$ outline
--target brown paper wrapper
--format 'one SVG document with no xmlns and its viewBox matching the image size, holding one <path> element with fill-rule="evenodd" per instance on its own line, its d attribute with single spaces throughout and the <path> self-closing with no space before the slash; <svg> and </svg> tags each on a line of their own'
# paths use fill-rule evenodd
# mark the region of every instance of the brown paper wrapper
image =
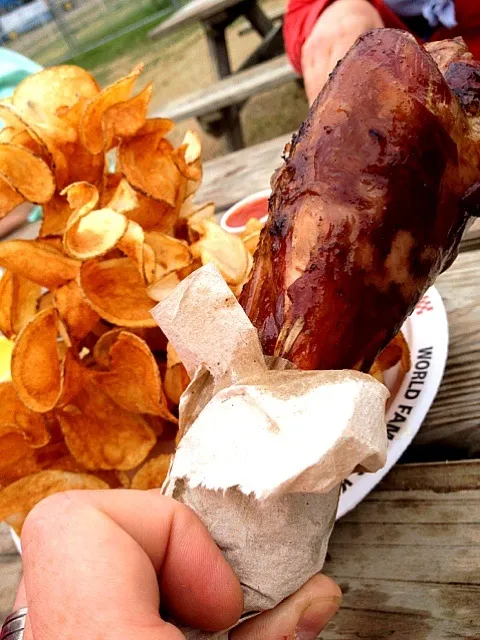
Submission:
<svg viewBox="0 0 480 640">
<path fill-rule="evenodd" d="M 340 482 L 359 466 L 374 473 L 385 464 L 387 445 L 385 418 L 386 388 L 369 375 L 351 371 L 299 371 L 280 359 L 265 360 L 256 331 L 214 265 L 209 264 L 193 273 L 178 286 L 170 296 L 153 310 L 152 314 L 173 345 L 193 379 L 180 401 L 180 428 L 183 435 L 163 489 L 165 493 L 190 506 L 203 521 L 239 578 L 244 592 L 244 618 L 273 607 L 322 569 L 338 503 Z M 188 639 L 227 639 L 227 632 L 211 633 L 183 628 Z"/>
</svg>

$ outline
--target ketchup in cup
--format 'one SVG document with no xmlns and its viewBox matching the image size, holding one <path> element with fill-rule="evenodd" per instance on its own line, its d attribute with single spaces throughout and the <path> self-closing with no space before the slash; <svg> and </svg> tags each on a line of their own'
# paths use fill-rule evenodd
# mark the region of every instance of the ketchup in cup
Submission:
<svg viewBox="0 0 480 640">
<path fill-rule="evenodd" d="M 231 233 L 239 233 L 243 232 L 249 219 L 255 218 L 265 223 L 268 216 L 268 200 L 272 191 L 268 189 L 254 194 L 243 199 L 231 207 L 222 217 L 220 223 L 223 229 Z"/>
</svg>

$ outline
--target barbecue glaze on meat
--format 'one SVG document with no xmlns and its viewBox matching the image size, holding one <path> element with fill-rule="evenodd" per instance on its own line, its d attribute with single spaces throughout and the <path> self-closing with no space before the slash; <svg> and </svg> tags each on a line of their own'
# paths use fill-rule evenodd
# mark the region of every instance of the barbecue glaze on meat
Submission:
<svg viewBox="0 0 480 640">
<path fill-rule="evenodd" d="M 390 341 L 436 276 L 453 262 L 469 218 L 478 213 L 480 204 L 480 124 L 476 114 L 480 104 L 480 76 L 478 63 L 472 60 L 462 40 L 445 41 L 421 47 L 412 36 L 400 30 L 381 29 L 364 34 L 337 66 L 294 139 L 283 167 L 273 176 L 268 220 L 255 255 L 253 273 L 239 300 L 258 331 L 266 354 L 282 355 L 302 369 L 355 369 L 368 371 L 377 354 Z"/>
</svg>

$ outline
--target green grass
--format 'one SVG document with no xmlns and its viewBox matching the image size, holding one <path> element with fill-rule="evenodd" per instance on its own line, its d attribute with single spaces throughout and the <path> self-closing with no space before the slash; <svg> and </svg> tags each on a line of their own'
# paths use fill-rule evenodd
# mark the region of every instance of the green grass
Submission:
<svg viewBox="0 0 480 640">
<path fill-rule="evenodd" d="M 164 20 L 168 16 L 159 16 L 157 20 L 150 22 L 98 46 L 94 45 L 104 38 L 108 37 L 125 28 L 158 13 L 164 7 L 158 6 L 143 7 L 133 15 L 114 25 L 110 24 L 95 32 L 95 36 L 85 40 L 81 43 L 82 49 L 88 49 L 63 61 L 68 64 L 75 64 L 88 69 L 92 69 L 112 62 L 129 50 L 140 48 L 150 45 L 148 34 L 155 26 Z"/>
</svg>

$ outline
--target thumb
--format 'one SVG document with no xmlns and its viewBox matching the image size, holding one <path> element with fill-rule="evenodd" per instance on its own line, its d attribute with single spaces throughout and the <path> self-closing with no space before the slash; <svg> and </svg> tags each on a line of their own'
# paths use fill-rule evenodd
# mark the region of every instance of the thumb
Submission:
<svg viewBox="0 0 480 640">
<path fill-rule="evenodd" d="M 294 594 L 287 598 L 274 608 L 246 621 L 230 632 L 229 640 L 278 640 L 278 638 L 295 638 L 295 640 L 316 640 L 320 633 L 339 608 L 341 601 L 341 591 L 337 584 L 326 576 L 319 574 L 314 576 Z"/>
</svg>

